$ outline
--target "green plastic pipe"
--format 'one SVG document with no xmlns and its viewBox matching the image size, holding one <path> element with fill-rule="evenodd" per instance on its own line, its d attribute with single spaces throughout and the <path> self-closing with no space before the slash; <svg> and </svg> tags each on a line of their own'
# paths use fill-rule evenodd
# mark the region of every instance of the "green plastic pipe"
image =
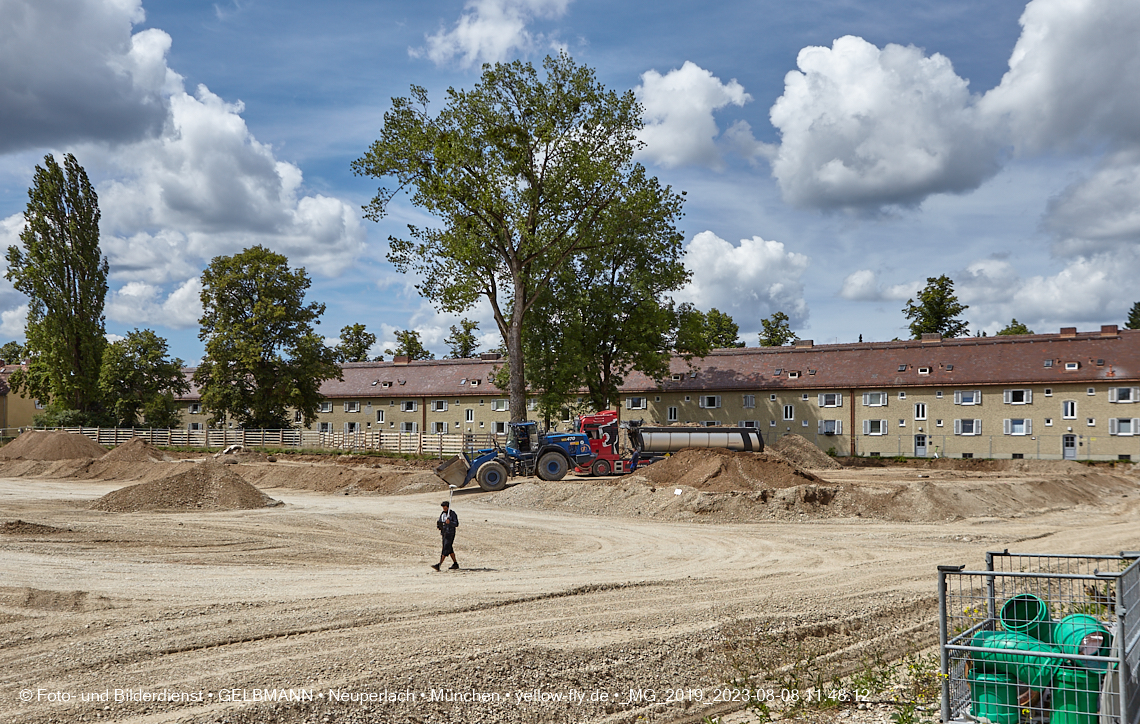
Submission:
<svg viewBox="0 0 1140 724">
<path fill-rule="evenodd" d="M 975 647 L 993 649 L 998 651 L 971 651 L 970 656 L 980 672 L 1003 674 L 1014 677 L 1019 682 L 1031 688 L 1039 689 L 1051 686 L 1054 675 L 1064 661 L 1054 656 L 1059 653 L 1056 648 L 1025 633 L 1006 631 L 980 631 L 972 638 L 971 645 Z M 1036 652 L 1054 655 L 1048 656 L 1019 655 L 1017 651 Z"/>
</svg>

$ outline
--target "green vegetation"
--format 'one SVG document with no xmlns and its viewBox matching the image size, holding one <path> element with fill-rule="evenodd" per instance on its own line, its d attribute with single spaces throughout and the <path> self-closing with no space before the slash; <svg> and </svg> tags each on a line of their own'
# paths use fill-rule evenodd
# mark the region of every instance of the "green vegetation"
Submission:
<svg viewBox="0 0 1140 724">
<path fill-rule="evenodd" d="M 395 333 L 397 344 L 395 349 L 386 349 L 385 354 L 396 356 L 405 356 L 410 360 L 429 360 L 434 359 L 434 355 L 423 346 L 418 332 L 411 330 L 402 330 Z"/>
<path fill-rule="evenodd" d="M 460 321 L 459 327 L 452 325 L 450 329 L 451 335 L 444 340 L 449 347 L 448 359 L 464 359 L 476 357 L 479 344 L 478 339 L 475 333 L 479 328 L 478 323 L 465 318 Z"/>
<path fill-rule="evenodd" d="M 184 363 L 180 358 L 168 358 L 167 341 L 150 330 L 136 330 L 129 333 L 125 339 L 109 344 L 103 356 L 99 380 L 99 389 L 108 403 L 108 409 L 115 427 L 137 427 L 144 421 L 147 427 L 162 428 L 181 427 L 181 419 L 175 403 L 175 396 L 189 393 L 190 386 L 181 370 Z"/>
<path fill-rule="evenodd" d="M 907 319 L 913 320 L 909 326 L 913 339 L 921 339 L 923 334 L 934 333 L 940 334 L 945 338 L 968 336 L 968 322 L 958 318 L 969 307 L 960 303 L 954 292 L 953 282 L 947 275 L 927 278 L 927 286 L 918 293 L 918 303 L 913 299 L 908 300 L 903 310 Z"/>
<path fill-rule="evenodd" d="M 781 346 L 794 342 L 797 338 L 796 333 L 791 330 L 789 318 L 785 313 L 778 311 L 761 321 L 762 328 L 760 334 L 759 344 L 764 347 Z"/>
<path fill-rule="evenodd" d="M 1001 330 L 996 333 L 998 335 L 1012 335 L 1035 334 L 1026 325 L 1013 318 L 1009 324 Z"/>
<path fill-rule="evenodd" d="M 365 324 L 354 324 L 343 327 L 340 332 L 338 345 L 334 349 L 335 354 L 338 362 L 364 362 L 369 361 L 368 353 L 377 340 L 376 335 L 366 331 Z"/>
<path fill-rule="evenodd" d="M 1130 309 L 1127 320 L 1125 323 L 1125 328 L 1132 330 L 1140 329 L 1140 302 L 1135 302 Z"/>
</svg>

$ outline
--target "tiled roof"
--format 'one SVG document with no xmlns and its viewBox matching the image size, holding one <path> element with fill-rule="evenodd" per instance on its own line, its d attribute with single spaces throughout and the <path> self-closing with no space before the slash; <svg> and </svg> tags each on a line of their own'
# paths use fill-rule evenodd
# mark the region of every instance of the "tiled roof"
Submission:
<svg viewBox="0 0 1140 724">
<path fill-rule="evenodd" d="M 675 391 L 857 389 L 945 386 L 1087 383 L 1113 381 L 1140 382 L 1140 332 L 1106 327 L 1100 332 L 1007 336 L 786 347 L 756 347 L 718 350 L 688 363 L 676 356 L 671 363 L 672 377 L 659 384 L 639 373 L 628 374 L 622 392 Z M 507 395 L 489 381 L 503 360 L 421 360 L 401 364 L 386 361 L 343 364 L 343 379 L 324 382 L 320 391 L 329 398 L 403 398 L 484 395 L 489 398 Z M 197 389 L 181 399 L 198 400 Z M 1077 370 L 1066 371 L 1065 364 L 1077 362 Z M 929 374 L 920 374 L 920 368 L 929 368 Z M 469 382 L 480 379 L 478 388 Z"/>
</svg>

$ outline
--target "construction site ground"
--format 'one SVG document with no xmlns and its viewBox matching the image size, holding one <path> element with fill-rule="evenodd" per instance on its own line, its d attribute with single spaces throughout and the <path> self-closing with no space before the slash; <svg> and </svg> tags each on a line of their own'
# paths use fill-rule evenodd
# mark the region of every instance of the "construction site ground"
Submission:
<svg viewBox="0 0 1140 724">
<path fill-rule="evenodd" d="M 164 459 L 156 451 L 130 459 L 0 460 L 0 722 L 238 723 L 359 722 L 699 722 L 705 715 L 747 720 L 732 680 L 732 654 L 790 639 L 805 641 L 838 672 L 851 671 L 872 654 L 889 658 L 937 643 L 936 564 L 983 566 L 986 550 L 1095 554 L 1140 549 L 1140 485 L 1131 467 L 1093 468 L 1075 463 L 1019 461 L 964 471 L 945 461 L 917 467 L 801 469 L 774 454 L 764 462 L 700 454 L 620 479 L 569 478 L 556 484 L 523 478 L 497 494 L 471 487 L 456 491 L 458 571 L 433 571 L 441 541 L 434 522 L 448 491 L 423 465 L 394 465 L 372 457 L 332 463 L 248 454 L 234 465 Z M 136 488 L 128 497 L 135 512 L 116 512 L 112 491 L 188 473 L 212 491 L 209 503 L 161 500 L 163 486 Z M 830 709 L 825 716 L 842 721 L 887 721 L 890 709 Z M 218 479 L 227 485 L 251 484 L 268 496 L 218 496 Z M 246 508 L 215 504 L 232 498 Z"/>
</svg>

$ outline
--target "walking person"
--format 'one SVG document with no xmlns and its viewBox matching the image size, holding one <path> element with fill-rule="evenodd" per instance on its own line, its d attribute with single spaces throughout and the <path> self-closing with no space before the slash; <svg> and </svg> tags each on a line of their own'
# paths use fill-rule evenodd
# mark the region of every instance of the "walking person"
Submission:
<svg viewBox="0 0 1140 724">
<path fill-rule="evenodd" d="M 442 541 L 442 550 L 439 563 L 430 566 L 438 572 L 447 556 L 451 556 L 452 564 L 448 570 L 455 570 L 459 568 L 453 546 L 456 529 L 459 524 L 457 514 L 450 510 L 450 503 L 444 500 L 441 504 L 443 510 L 437 521 L 437 528 L 441 531 Z"/>
</svg>

